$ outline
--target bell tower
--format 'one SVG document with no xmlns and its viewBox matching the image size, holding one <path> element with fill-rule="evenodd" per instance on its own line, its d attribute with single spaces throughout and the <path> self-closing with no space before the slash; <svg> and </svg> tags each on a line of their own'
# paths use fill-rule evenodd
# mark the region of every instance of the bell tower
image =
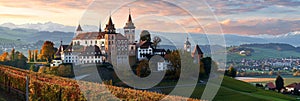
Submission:
<svg viewBox="0 0 300 101">
<path fill-rule="evenodd" d="M 129 10 L 129 16 L 127 21 L 123 29 L 124 29 L 124 33 L 126 38 L 128 39 L 129 43 L 134 43 L 135 41 L 135 28 L 136 28 L 132 20 L 130 8 Z"/>
<path fill-rule="evenodd" d="M 82 33 L 83 30 L 82 29 L 80 24 L 79 24 L 76 30 L 76 33 L 75 34 L 77 35 L 81 33 Z"/>
<path fill-rule="evenodd" d="M 189 38 L 187 36 L 187 39 L 184 44 L 184 50 L 187 52 L 191 52 L 191 43 L 189 42 Z"/>
</svg>

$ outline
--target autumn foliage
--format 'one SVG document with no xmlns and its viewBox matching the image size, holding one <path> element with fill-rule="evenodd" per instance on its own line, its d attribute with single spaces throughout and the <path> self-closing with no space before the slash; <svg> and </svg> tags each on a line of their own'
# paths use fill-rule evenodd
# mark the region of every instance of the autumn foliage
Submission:
<svg viewBox="0 0 300 101">
<path fill-rule="evenodd" d="M 167 96 L 162 94 L 144 91 L 118 87 L 108 85 L 89 82 L 83 81 L 78 81 L 71 79 L 64 78 L 60 77 L 32 72 L 8 66 L 0 65 L 0 84 L 2 84 L 6 87 L 11 87 L 20 91 L 25 92 L 26 90 L 26 76 L 30 77 L 29 88 L 29 100 L 34 101 L 75 101 L 98 100 L 102 101 L 105 100 L 127 100 L 150 101 L 155 101 L 160 100 L 164 98 L 164 100 L 182 100 L 187 101 L 185 100 L 191 101 L 198 100 L 196 99 L 187 98 L 176 96 Z"/>
</svg>

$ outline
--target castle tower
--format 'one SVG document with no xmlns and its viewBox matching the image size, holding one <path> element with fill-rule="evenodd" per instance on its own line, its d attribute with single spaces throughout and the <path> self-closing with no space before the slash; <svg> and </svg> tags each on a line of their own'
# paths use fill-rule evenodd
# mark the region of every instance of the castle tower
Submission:
<svg viewBox="0 0 300 101">
<path fill-rule="evenodd" d="M 187 36 L 187 39 L 184 44 L 184 50 L 187 52 L 191 52 L 191 43 L 189 42 L 189 38 Z"/>
<path fill-rule="evenodd" d="M 110 16 L 108 24 L 106 25 L 105 32 L 108 34 L 115 34 L 116 32 L 116 30 L 112 20 L 111 16 Z"/>
<path fill-rule="evenodd" d="M 129 41 L 129 43 L 134 43 L 135 41 L 135 30 L 136 26 L 135 28 L 133 21 L 132 20 L 130 9 L 129 10 L 129 16 L 127 22 L 124 27 L 123 29 L 124 29 L 125 36 Z"/>
<path fill-rule="evenodd" d="M 111 63 L 112 61 L 112 57 L 116 57 L 114 56 L 113 55 L 117 54 L 115 53 L 116 51 L 116 34 L 118 34 L 114 31 L 116 30 L 113 23 L 112 18 L 110 17 L 107 25 L 106 26 L 104 33 L 105 31 L 105 50 L 106 56 L 107 54 L 106 60 Z"/>
</svg>

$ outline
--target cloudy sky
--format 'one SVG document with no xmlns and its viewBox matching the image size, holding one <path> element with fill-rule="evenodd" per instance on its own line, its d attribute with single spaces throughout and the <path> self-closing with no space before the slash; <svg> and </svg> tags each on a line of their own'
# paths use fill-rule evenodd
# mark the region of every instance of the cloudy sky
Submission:
<svg viewBox="0 0 300 101">
<path fill-rule="evenodd" d="M 34 23 L 43 23 L 51 21 L 52 22 L 67 25 L 75 26 L 79 24 L 88 25 L 99 25 L 99 23 L 105 24 L 109 16 L 111 15 L 114 21 L 116 27 L 121 28 L 123 27 L 127 19 L 130 7 L 130 9 L 135 24 L 138 29 L 146 29 L 155 31 L 170 32 L 181 32 L 204 33 L 212 33 L 217 34 L 222 32 L 232 34 L 252 35 L 265 34 L 277 35 L 295 31 L 300 31 L 300 0 L 114 0 L 110 1 L 106 0 L 22 0 L 0 0 L 0 24 L 9 22 L 17 24 Z M 103 24 L 101 28 L 105 28 Z"/>
</svg>

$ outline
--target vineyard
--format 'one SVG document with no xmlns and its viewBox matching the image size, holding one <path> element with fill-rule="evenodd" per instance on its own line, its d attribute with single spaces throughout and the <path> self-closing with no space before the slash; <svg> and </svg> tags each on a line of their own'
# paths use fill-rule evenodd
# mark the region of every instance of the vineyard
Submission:
<svg viewBox="0 0 300 101">
<path fill-rule="evenodd" d="M 64 78 L 60 77 L 32 72 L 8 66 L 0 65 L 0 85 L 5 89 L 10 88 L 19 91 L 18 93 L 23 94 L 25 99 L 26 87 L 29 92 L 29 100 L 32 101 L 75 101 L 98 100 L 129 100 L 148 101 L 167 100 L 181 100 L 196 101 L 197 99 L 186 98 L 178 96 L 169 96 L 157 93 L 131 89 L 118 87 L 102 84 L 83 81 L 78 81 L 71 79 Z M 28 88 L 26 86 L 26 81 L 30 82 Z M 25 78 L 28 77 L 28 79 Z"/>
</svg>

